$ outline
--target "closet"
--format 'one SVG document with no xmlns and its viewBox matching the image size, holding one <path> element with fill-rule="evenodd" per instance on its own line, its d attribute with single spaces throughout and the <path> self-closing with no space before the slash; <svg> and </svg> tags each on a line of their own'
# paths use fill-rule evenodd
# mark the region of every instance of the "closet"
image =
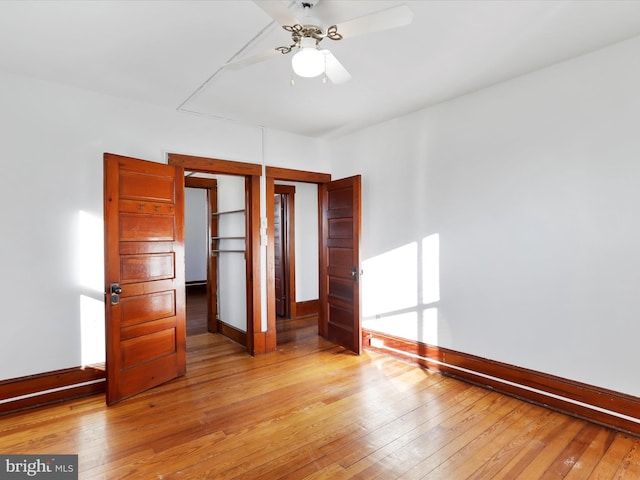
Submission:
<svg viewBox="0 0 640 480">
<path fill-rule="evenodd" d="M 187 194 L 187 202 L 185 206 L 185 232 L 187 284 L 205 283 L 208 291 L 208 331 L 214 333 L 218 332 L 246 346 L 247 309 L 246 304 L 246 254 L 247 250 L 246 229 L 245 181 L 244 177 L 229 175 L 209 175 L 206 182 L 199 180 L 204 174 L 189 174 L 185 182 L 188 191 L 191 188 L 206 189 L 206 197 Z M 205 270 L 207 278 L 194 278 L 194 275 L 202 277 Z M 196 212 L 195 216 L 191 216 L 191 211 Z M 206 202 L 206 209 L 201 205 Z M 197 242 L 191 237 L 197 237 Z"/>
</svg>

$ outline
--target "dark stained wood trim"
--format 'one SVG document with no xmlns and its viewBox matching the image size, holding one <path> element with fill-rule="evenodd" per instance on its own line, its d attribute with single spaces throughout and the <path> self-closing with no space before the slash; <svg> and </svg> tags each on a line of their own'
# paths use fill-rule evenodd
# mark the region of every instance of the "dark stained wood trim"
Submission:
<svg viewBox="0 0 640 480">
<path fill-rule="evenodd" d="M 220 334 L 228 338 L 245 347 L 247 347 L 247 334 L 239 329 L 220 320 L 217 320 L 217 329 Z"/>
<path fill-rule="evenodd" d="M 183 167 L 185 170 L 190 171 L 236 175 L 241 175 L 245 176 L 256 175 L 260 176 L 262 173 L 262 166 L 258 164 L 247 163 L 202 157 L 186 155 L 174 153 L 168 153 L 168 164 Z"/>
<path fill-rule="evenodd" d="M 260 255 L 260 180 L 262 173 L 262 165 L 172 153 L 168 153 L 168 164 L 183 167 L 184 170 L 225 175 L 237 175 L 245 177 L 246 235 L 246 278 L 247 328 L 245 345 L 249 354 L 256 355 L 268 352 L 267 346 L 272 344 L 275 351 L 275 330 L 271 340 L 267 332 L 261 332 L 261 292 Z M 210 332 L 217 331 L 218 323 L 214 317 L 208 326 Z M 213 211 L 217 211 L 217 208 L 210 196 L 210 204 Z M 214 293 L 215 285 L 211 280 L 211 288 Z M 215 256 L 212 262 L 212 269 L 215 268 Z M 212 230 L 211 236 L 218 234 Z M 216 276 L 210 274 L 210 280 Z M 212 309 L 214 314 L 216 309 Z"/>
<path fill-rule="evenodd" d="M 275 327 L 276 319 L 275 308 L 274 275 L 273 271 L 274 261 L 274 250 L 268 246 L 273 244 L 273 227 L 274 217 L 273 202 L 274 180 L 290 181 L 306 183 L 314 183 L 318 185 L 318 196 L 319 246 L 323 245 L 321 236 L 322 228 L 322 195 L 321 193 L 323 185 L 331 181 L 331 174 L 313 172 L 265 166 L 267 201 L 266 207 L 267 217 L 267 300 L 268 311 L 267 309 L 269 332 L 275 337 Z M 318 332 L 320 336 L 325 336 L 322 312 L 319 312 L 318 321 Z M 319 281 L 322 286 L 322 273 L 320 270 L 319 275 Z M 300 315 L 297 311 L 295 315 Z"/>
<path fill-rule="evenodd" d="M 252 356 L 276 350 L 275 301 L 273 289 L 273 229 L 269 238 L 269 229 L 273 222 L 273 191 L 274 179 L 321 184 L 331 181 L 331 174 L 304 171 L 275 167 L 265 167 L 267 194 L 267 331 L 262 333 L 261 316 L 260 279 L 261 279 L 259 258 L 261 246 L 259 208 L 260 194 L 259 185 L 262 169 L 262 165 L 172 153 L 168 153 L 168 161 L 170 165 L 180 166 L 189 171 L 237 175 L 244 175 L 247 180 L 247 265 L 247 316 L 247 350 Z"/>
<path fill-rule="evenodd" d="M 565 413 L 601 425 L 635 435 L 640 435 L 640 424 L 631 419 L 640 419 L 640 398 L 548 374 L 511 365 L 464 353 L 415 341 L 400 338 L 374 331 L 363 330 L 363 344 L 366 348 L 403 358 L 425 367 L 459 379 Z"/>
<path fill-rule="evenodd" d="M 293 181 L 307 183 L 318 183 L 316 184 L 326 183 L 331 181 L 331 176 L 330 174 L 296 170 L 284 168 L 266 166 L 266 176 L 278 180 Z"/>
<path fill-rule="evenodd" d="M 256 320 L 255 311 L 256 307 L 260 312 L 260 285 L 259 260 L 260 256 L 259 243 L 260 243 L 259 232 L 257 238 L 255 232 L 255 217 L 260 215 L 259 204 L 255 203 L 256 190 L 255 181 L 251 175 L 245 178 L 245 207 L 246 211 L 245 218 L 246 251 L 247 255 L 245 264 L 246 266 L 246 296 L 247 318 L 246 340 L 245 343 L 247 351 L 250 355 L 256 355 L 256 342 L 255 333 L 260 331 L 260 323 Z M 253 289 L 248 288 L 250 283 L 253 284 Z M 248 258 L 253 258 L 253 262 L 249 262 Z M 256 324 L 259 326 L 256 331 Z"/>
<path fill-rule="evenodd" d="M 185 187 L 196 188 L 211 189 L 215 189 L 217 185 L 217 181 L 216 179 L 197 177 L 189 176 L 191 177 L 184 177 Z"/>
<path fill-rule="evenodd" d="M 200 294 L 207 293 L 208 288 L 206 281 L 195 281 L 193 282 L 187 282 L 185 286 L 186 292 L 188 294 Z"/>
<path fill-rule="evenodd" d="M 285 263 L 286 269 L 285 273 L 286 277 L 286 291 L 288 315 L 291 319 L 297 316 L 296 306 L 295 271 L 295 186 L 291 185 L 274 185 L 274 194 L 284 194 L 286 217 L 285 232 L 286 242 Z M 269 198 L 273 198 L 272 194 Z"/>
<path fill-rule="evenodd" d="M 93 365 L 95 366 L 76 367 L 0 381 L 0 414 L 4 414 L 17 411 L 65 401 L 72 399 L 105 392 L 105 365 Z"/>
<path fill-rule="evenodd" d="M 301 317 L 313 315 L 317 315 L 319 310 L 319 299 L 314 299 L 316 300 L 311 300 L 299 302 L 296 302 L 296 309 L 297 317 Z"/>
<path fill-rule="evenodd" d="M 218 277 L 217 273 L 218 257 L 212 254 L 211 250 L 212 248 L 211 238 L 218 235 L 218 218 L 211 214 L 218 211 L 217 179 L 213 182 L 213 186 L 208 187 L 206 191 L 207 195 L 207 236 L 208 240 L 207 253 L 207 331 L 211 333 L 217 333 L 217 320 L 219 308 L 217 295 L 218 289 Z"/>
</svg>

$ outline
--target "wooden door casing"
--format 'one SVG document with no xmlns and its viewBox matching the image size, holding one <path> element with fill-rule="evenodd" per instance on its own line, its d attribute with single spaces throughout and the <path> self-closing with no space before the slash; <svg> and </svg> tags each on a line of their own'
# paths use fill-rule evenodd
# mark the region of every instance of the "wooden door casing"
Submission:
<svg viewBox="0 0 640 480">
<path fill-rule="evenodd" d="M 286 292 L 287 288 L 285 270 L 285 258 L 284 217 L 283 204 L 284 200 L 282 194 L 276 193 L 274 196 L 274 263 L 275 301 L 276 315 L 282 317 L 287 317 L 287 299 Z"/>
<path fill-rule="evenodd" d="M 295 264 L 295 199 L 296 187 L 292 185 L 274 185 L 274 210 L 273 227 L 275 301 L 276 315 L 286 318 L 292 318 L 296 316 Z"/>
<path fill-rule="evenodd" d="M 247 312 L 246 346 L 249 354 L 258 355 L 276 350 L 276 343 L 275 320 L 268 327 L 267 331 L 262 331 L 261 298 L 261 268 L 259 259 L 261 254 L 260 209 L 260 177 L 262 173 L 262 166 L 255 164 L 193 156 L 174 153 L 168 153 L 168 164 L 181 167 L 185 170 L 213 174 L 236 175 L 245 176 L 246 234 L 246 278 Z M 267 304 L 268 316 L 272 310 Z"/>
<path fill-rule="evenodd" d="M 207 238 L 208 240 L 206 274 L 207 274 L 207 331 L 211 333 L 218 333 L 217 324 L 218 311 L 217 294 L 217 257 L 212 255 L 211 238 L 218 235 L 217 228 L 218 224 L 212 213 L 217 211 L 217 180 L 214 178 L 205 178 L 193 176 L 184 176 L 184 184 L 186 188 L 197 188 L 206 190 L 207 214 Z"/>
<path fill-rule="evenodd" d="M 123 399 L 182 375 L 186 372 L 186 341 L 184 247 L 184 199 L 183 170 L 172 166 L 110 154 L 104 154 L 105 258 L 105 283 L 107 295 L 105 304 L 106 336 L 107 403 L 111 405 Z M 111 298 L 112 284 L 116 284 L 122 289 L 116 300 Z"/>
<path fill-rule="evenodd" d="M 360 266 L 359 246 L 361 214 L 361 175 L 324 183 L 320 190 L 320 199 L 322 207 L 321 232 L 322 245 L 320 254 L 321 266 L 320 299 L 322 323 L 321 332 L 327 339 L 359 354 L 362 347 L 360 312 L 360 288 L 359 284 Z"/>
</svg>

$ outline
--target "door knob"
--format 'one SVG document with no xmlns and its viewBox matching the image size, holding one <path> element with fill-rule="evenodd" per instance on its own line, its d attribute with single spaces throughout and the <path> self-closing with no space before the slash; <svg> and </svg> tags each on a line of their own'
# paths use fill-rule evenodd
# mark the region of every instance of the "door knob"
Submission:
<svg viewBox="0 0 640 480">
<path fill-rule="evenodd" d="M 110 288 L 110 295 L 111 305 L 118 305 L 119 301 L 119 296 L 122 292 L 122 288 L 120 287 L 118 283 L 111 283 Z"/>
</svg>

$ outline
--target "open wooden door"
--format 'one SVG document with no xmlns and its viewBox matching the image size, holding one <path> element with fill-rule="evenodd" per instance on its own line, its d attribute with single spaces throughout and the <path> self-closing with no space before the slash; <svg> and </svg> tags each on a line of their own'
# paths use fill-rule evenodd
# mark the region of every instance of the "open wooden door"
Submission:
<svg viewBox="0 0 640 480">
<path fill-rule="evenodd" d="M 184 374 L 186 370 L 186 335 L 184 269 L 184 189 L 182 168 L 109 154 L 104 155 L 104 187 L 106 322 L 106 367 L 107 377 L 106 400 L 109 405 Z"/>
<path fill-rule="evenodd" d="M 320 295 L 322 324 L 319 332 L 329 340 L 359 354 L 362 346 L 360 312 L 360 290 L 359 286 L 360 264 L 359 246 L 361 219 L 361 176 L 350 177 L 320 185 L 320 197 L 322 212 L 320 262 Z"/>
</svg>

